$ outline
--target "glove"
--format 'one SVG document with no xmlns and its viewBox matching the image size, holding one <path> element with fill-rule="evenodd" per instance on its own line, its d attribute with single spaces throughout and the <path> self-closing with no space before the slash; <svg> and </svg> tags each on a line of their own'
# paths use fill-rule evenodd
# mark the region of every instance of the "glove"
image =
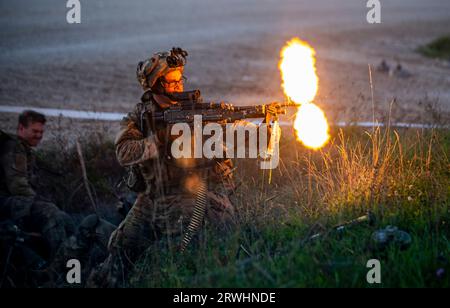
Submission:
<svg viewBox="0 0 450 308">
<path fill-rule="evenodd" d="M 273 102 L 267 105 L 266 106 L 266 111 L 269 115 L 273 117 L 277 117 L 279 114 L 283 114 L 283 111 L 281 107 L 281 104 L 277 102 Z"/>
</svg>

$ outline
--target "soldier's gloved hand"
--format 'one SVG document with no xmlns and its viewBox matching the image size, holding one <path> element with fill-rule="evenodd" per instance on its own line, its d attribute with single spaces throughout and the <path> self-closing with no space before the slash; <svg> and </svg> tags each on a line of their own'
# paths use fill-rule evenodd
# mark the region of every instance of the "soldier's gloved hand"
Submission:
<svg viewBox="0 0 450 308">
<path fill-rule="evenodd" d="M 283 111 L 281 107 L 281 104 L 277 102 L 273 102 L 267 105 L 266 106 L 266 112 L 272 117 L 277 117 L 278 115 L 283 113 Z"/>
</svg>

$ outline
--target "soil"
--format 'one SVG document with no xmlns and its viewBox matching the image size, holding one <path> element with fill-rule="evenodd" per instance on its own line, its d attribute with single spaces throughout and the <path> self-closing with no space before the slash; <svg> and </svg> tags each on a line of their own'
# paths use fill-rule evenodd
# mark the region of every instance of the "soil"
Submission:
<svg viewBox="0 0 450 308">
<path fill-rule="evenodd" d="M 377 119 L 382 120 L 391 111 L 393 120 L 408 122 L 450 122 L 450 65 L 448 61 L 430 59 L 418 54 L 416 48 L 450 32 L 450 2 L 446 0 L 410 0 L 382 1 L 381 24 L 369 24 L 366 20 L 367 8 L 364 0 L 332 1 L 216 0 L 162 1 L 81 0 L 81 24 L 67 24 L 66 18 L 67 9 L 64 2 L 53 0 L 29 1 L 17 0 L 0 3 L 0 105 L 58 108 L 115 112 L 127 112 L 139 101 L 141 90 L 135 78 L 135 69 L 138 62 L 155 52 L 178 46 L 190 51 L 186 71 L 188 89 L 199 88 L 206 100 L 226 101 L 238 104 L 259 104 L 283 99 L 280 76 L 278 69 L 279 53 L 285 42 L 295 36 L 307 41 L 316 49 L 319 89 L 315 102 L 322 106 L 331 121 L 372 120 L 374 109 Z M 376 68 L 383 59 L 393 68 L 399 63 L 411 77 L 405 78 L 392 74 L 378 72 Z M 0 129 L 15 130 L 16 115 L 0 114 Z M 373 104 L 369 79 L 369 65 L 371 66 L 374 95 Z M 72 125 L 83 127 L 94 121 L 71 121 Z M 51 119 L 51 127 L 55 127 L 57 119 Z M 100 125 L 118 125 L 114 122 Z"/>
</svg>

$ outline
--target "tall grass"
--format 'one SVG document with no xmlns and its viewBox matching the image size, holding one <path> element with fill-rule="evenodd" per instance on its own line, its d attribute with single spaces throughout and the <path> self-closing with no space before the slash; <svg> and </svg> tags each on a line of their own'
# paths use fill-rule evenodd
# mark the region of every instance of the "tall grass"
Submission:
<svg viewBox="0 0 450 308">
<path fill-rule="evenodd" d="M 160 287 L 371 287 L 366 283 L 367 261 L 373 258 L 380 259 L 382 266 L 382 287 L 449 287 L 450 259 L 449 230 L 450 176 L 450 132 L 446 130 L 429 130 L 378 128 L 368 131 L 354 126 L 343 129 L 334 129 L 329 143 L 319 151 L 308 150 L 298 142 L 291 131 L 284 131 L 280 146 L 281 157 L 279 166 L 273 172 L 270 184 L 268 172 L 260 170 L 256 160 L 237 160 L 235 175 L 239 187 L 233 198 L 236 209 L 236 227 L 229 233 L 217 233 L 207 224 L 183 255 L 165 242 L 155 243 L 137 263 L 131 281 L 131 286 Z M 61 141 L 39 153 L 61 174 L 46 178 L 48 182 L 42 182 L 51 198 L 70 213 L 86 213 L 94 211 L 85 191 L 78 155 L 74 146 Z M 80 138 L 89 179 L 96 203 L 102 205 L 104 217 L 114 216 L 116 197 L 116 185 L 124 172 L 116 162 L 112 140 L 96 133 L 89 138 Z M 371 233 L 388 225 L 395 225 L 411 234 L 413 241 L 406 251 L 393 245 L 379 251 L 372 243 Z M 348 228 L 341 232 L 333 231 L 336 225 L 369 213 L 377 219 L 373 224 L 363 223 Z M 323 235 L 314 241 L 308 239 L 317 232 Z"/>
<path fill-rule="evenodd" d="M 450 146 L 448 131 L 405 130 L 399 131 L 378 128 L 369 132 L 354 127 L 335 131 L 328 146 L 317 152 L 303 148 L 287 131 L 281 143 L 281 160 L 279 168 L 274 171 L 270 185 L 268 175 L 260 170 L 255 162 L 245 160 L 237 162 L 237 178 L 241 185 L 234 199 L 237 210 L 237 228 L 229 234 L 217 234 L 206 227 L 187 253 L 182 254 L 160 243 L 149 249 L 136 268 L 133 285 L 153 287 L 338 287 L 366 287 L 366 261 L 376 257 L 382 262 L 383 287 L 405 286 L 414 287 L 437 286 L 449 286 L 449 275 L 437 277 L 436 272 L 439 268 L 449 271 L 449 228 L 450 176 L 448 155 Z M 411 234 L 414 243 L 405 251 L 393 245 L 382 251 L 375 249 L 371 241 L 371 232 L 388 225 L 395 225 Z M 369 211 L 377 218 L 374 224 L 363 224 L 352 227 L 343 232 L 328 231 L 335 225 L 363 215 Z M 317 231 L 324 235 L 314 242 L 306 240 Z"/>
</svg>

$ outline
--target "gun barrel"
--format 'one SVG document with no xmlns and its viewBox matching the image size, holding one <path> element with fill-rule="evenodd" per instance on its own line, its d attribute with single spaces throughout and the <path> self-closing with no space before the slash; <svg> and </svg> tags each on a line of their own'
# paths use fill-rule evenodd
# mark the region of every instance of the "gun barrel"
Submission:
<svg viewBox="0 0 450 308">
<path fill-rule="evenodd" d="M 262 106 L 268 106 L 271 104 L 262 104 L 264 105 L 259 105 L 241 106 L 236 106 L 232 105 L 234 110 L 245 110 L 252 109 L 256 107 L 262 108 Z M 276 101 L 272 103 L 274 103 L 280 105 L 278 106 L 282 108 L 291 107 L 297 107 L 301 105 L 293 102 L 276 102 Z"/>
<path fill-rule="evenodd" d="M 298 107 L 302 104 L 298 104 L 293 102 L 284 102 L 279 104 L 281 105 L 279 106 L 284 107 Z"/>
</svg>

